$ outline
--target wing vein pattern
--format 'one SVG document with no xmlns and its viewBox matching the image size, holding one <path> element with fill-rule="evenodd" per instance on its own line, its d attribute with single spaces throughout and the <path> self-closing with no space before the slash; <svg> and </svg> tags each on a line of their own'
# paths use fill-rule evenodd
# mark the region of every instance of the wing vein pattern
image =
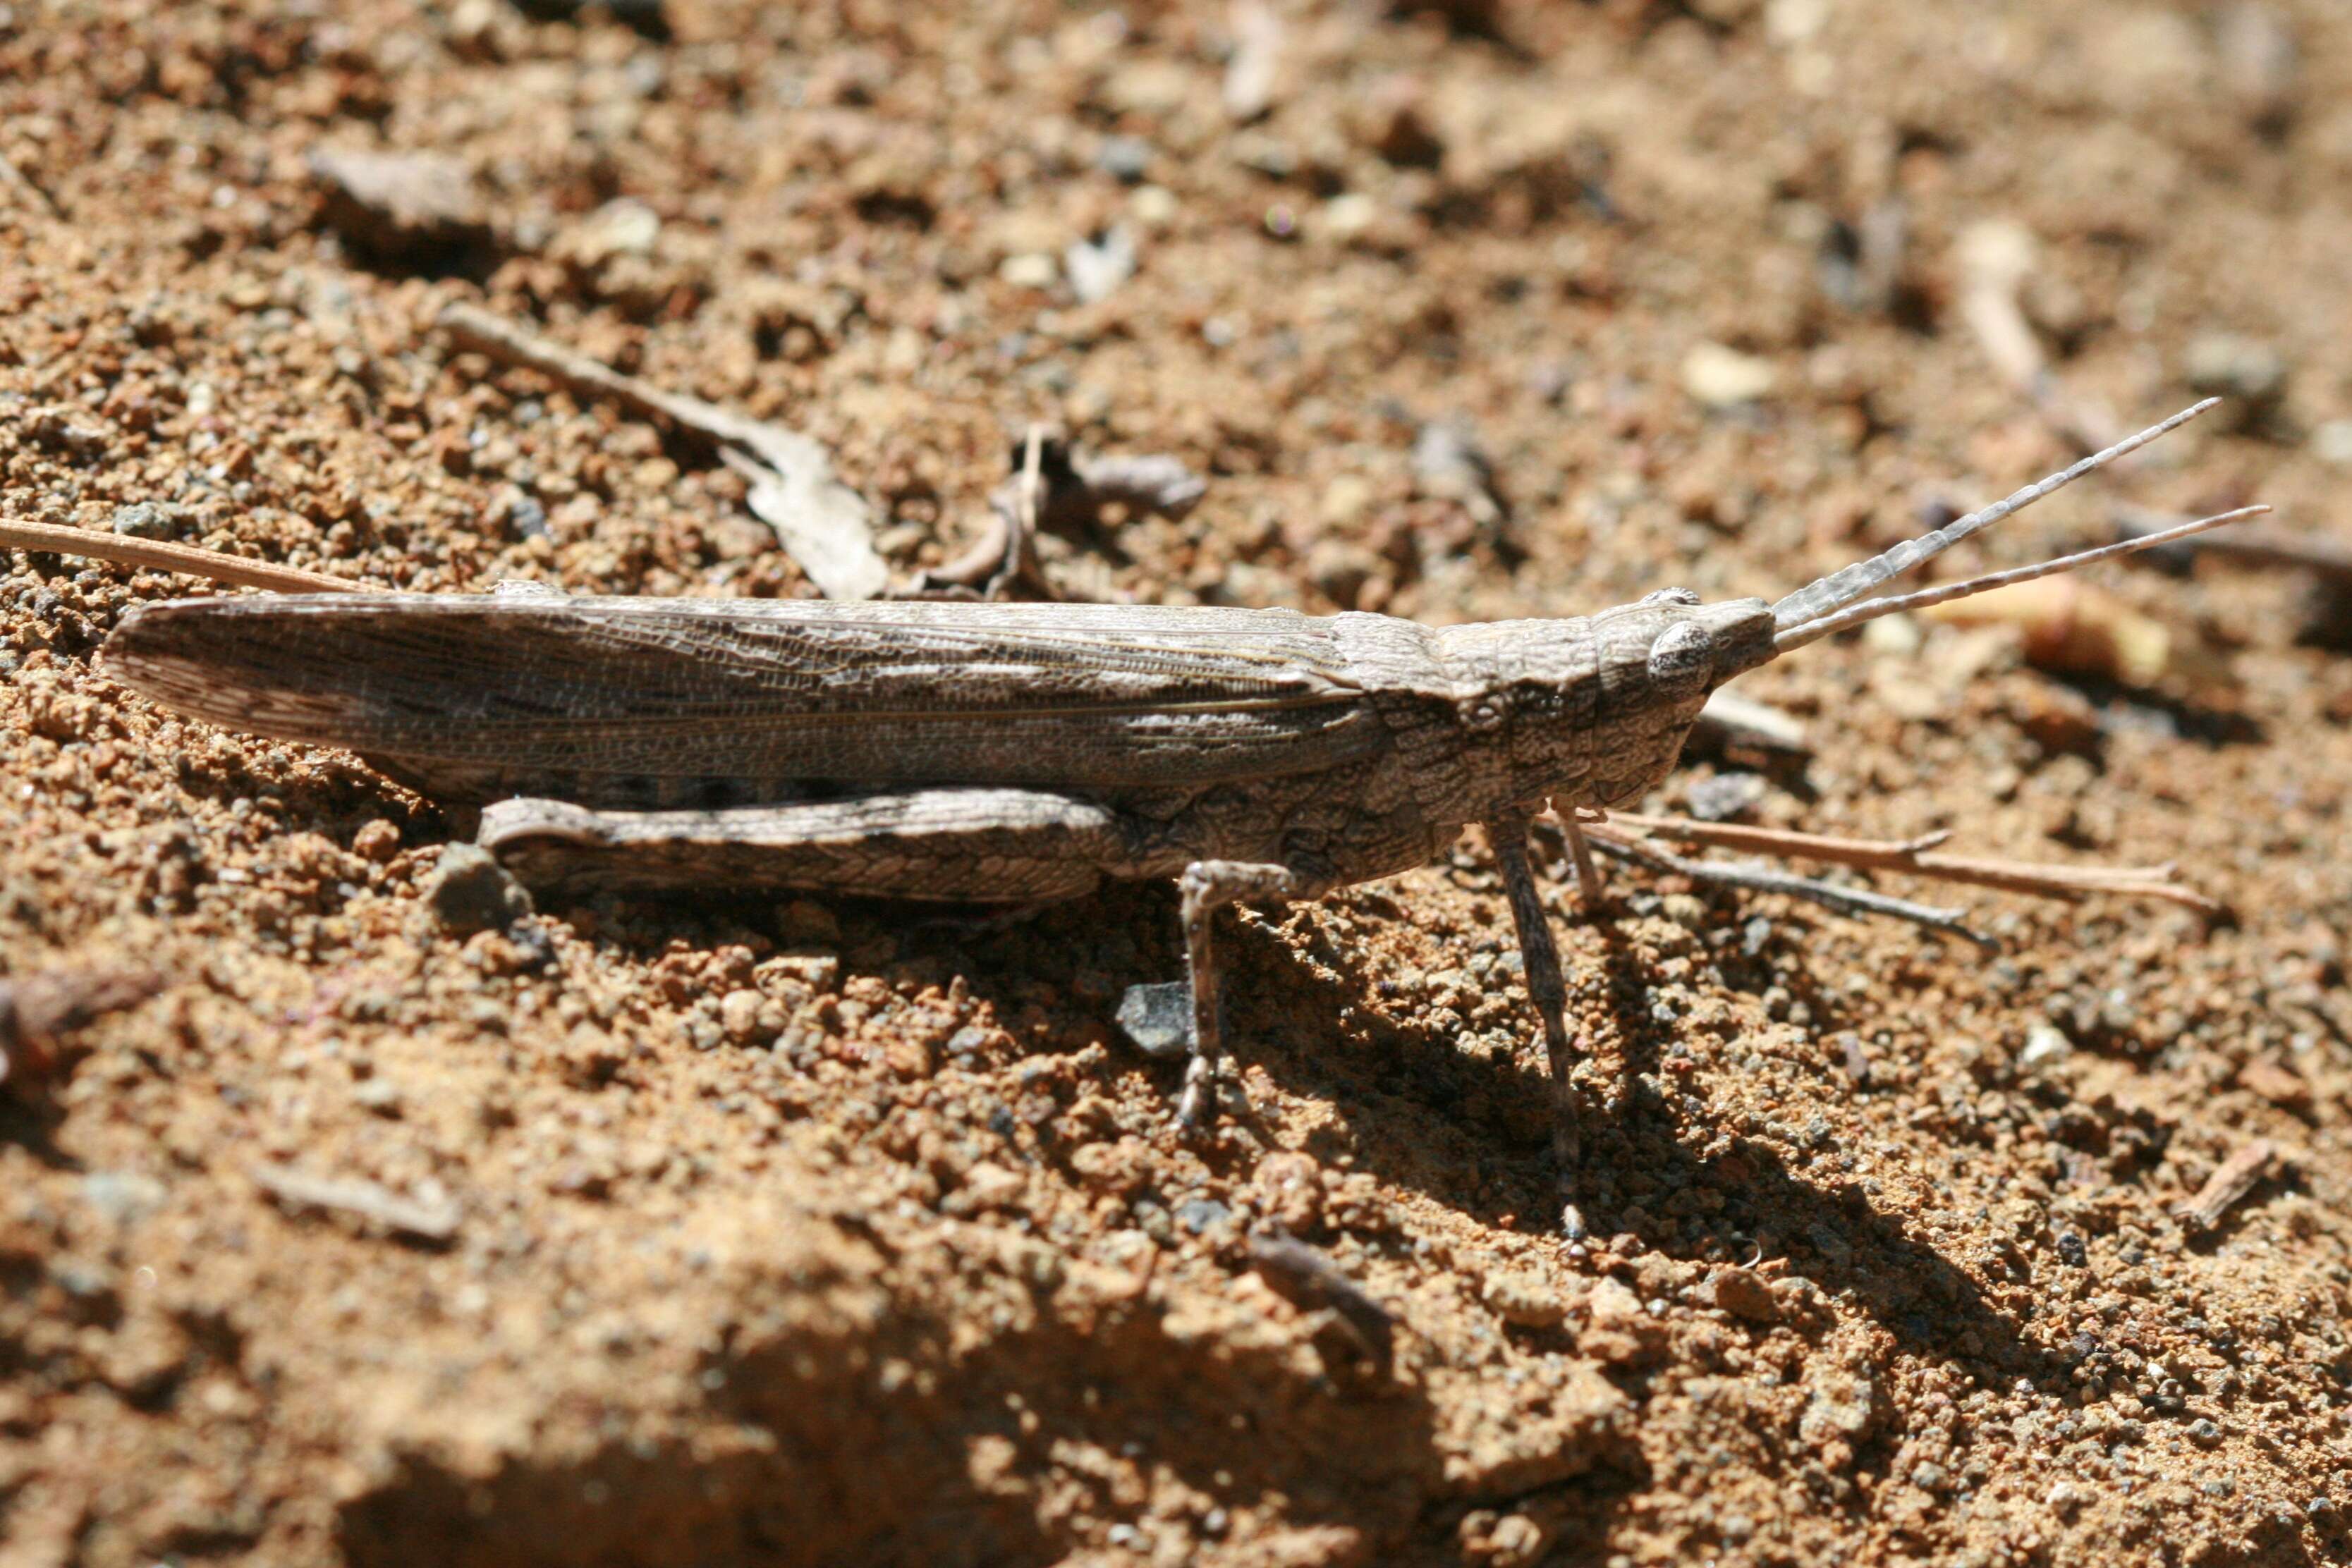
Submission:
<svg viewBox="0 0 2352 1568">
<path fill-rule="evenodd" d="M 109 664 L 131 686 L 226 727 L 373 754 L 525 768 L 681 778 L 718 775 L 868 781 L 1180 786 L 1319 768 L 1381 745 L 1381 729 L 1325 622 L 1286 612 L 1087 606 L 880 604 L 792 601 L 320 595 L 176 601 L 143 607 L 124 621 L 109 650 Z"/>
</svg>

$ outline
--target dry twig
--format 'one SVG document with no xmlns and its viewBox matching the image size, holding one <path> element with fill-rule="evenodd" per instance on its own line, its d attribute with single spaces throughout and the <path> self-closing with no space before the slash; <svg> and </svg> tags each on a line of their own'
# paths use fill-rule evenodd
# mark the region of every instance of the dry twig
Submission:
<svg viewBox="0 0 2352 1568">
<path fill-rule="evenodd" d="M 1248 123 L 1264 116 L 1273 105 L 1286 32 L 1282 18 L 1263 0 L 1235 0 L 1230 14 L 1234 40 L 1221 93 L 1228 117 L 1237 123 Z"/>
<path fill-rule="evenodd" d="M 87 968 L 50 968 L 13 979 L 0 980 L 0 1082 L 37 1082 L 54 1071 L 59 1056 L 60 1037 L 109 1013 L 134 1005 L 162 989 L 163 977 L 146 969 L 100 967 Z"/>
<path fill-rule="evenodd" d="M 640 415 L 662 418 L 712 443 L 724 461 L 750 484 L 749 505 L 826 597 L 842 600 L 873 599 L 887 584 L 888 571 L 874 546 L 870 512 L 863 497 L 835 477 L 830 456 L 818 442 L 803 433 L 761 422 L 692 396 L 672 393 L 531 334 L 480 308 L 460 303 L 446 308 L 439 321 L 461 347 L 544 374 L 574 392 L 609 397 Z"/>
<path fill-rule="evenodd" d="M 1033 541 L 1040 526 L 1077 527 L 1094 521 L 1105 508 L 1116 505 L 1175 519 L 1185 516 L 1205 493 L 1205 483 L 1176 457 L 1163 454 L 1091 455 L 1073 451 L 1064 440 L 1033 425 L 1017 452 L 1015 475 L 990 496 L 991 529 L 971 548 L 944 565 L 923 571 L 912 587 L 892 596 L 922 599 L 998 599 L 1024 591 L 1046 598 L 1054 597 L 1040 576 Z"/>
<path fill-rule="evenodd" d="M 1708 694 L 1694 734 L 1706 737 L 1718 747 L 1742 747 L 1790 756 L 1810 756 L 1812 750 L 1804 725 L 1796 716 L 1725 686 Z"/>
<path fill-rule="evenodd" d="M 2223 904 L 2178 882 L 2175 866 L 2130 867 L 2053 865 L 1935 852 L 1949 833 L 1937 832 L 1908 841 L 1856 840 L 1781 830 L 1612 811 L 1608 825 L 1695 844 L 1893 872 L 2033 895 L 2072 901 L 2095 893 L 2162 899 L 2215 916 L 2227 913 Z"/>
<path fill-rule="evenodd" d="M 1632 835 L 1612 832 L 1609 827 L 1584 823 L 1583 830 L 1593 848 L 1609 856 L 1702 883 L 1798 897 L 1848 915 L 1887 915 L 1942 934 L 1959 936 L 1990 949 L 1998 944 L 1964 925 L 1962 911 L 1924 904 L 1863 889 L 1846 887 L 1776 870 L 1758 863 L 1701 861 L 1675 855 L 1654 847 Z"/>
<path fill-rule="evenodd" d="M 1993 219 L 1975 225 L 1960 240 L 1960 261 L 1964 279 L 1959 311 L 1997 371 L 2014 389 L 2030 398 L 2046 421 L 2083 453 L 2112 447 L 2121 434 L 2111 413 L 2069 392 L 2048 365 L 2041 342 L 2026 317 L 2020 294 L 2036 265 L 2032 237 L 2012 223 Z"/>
<path fill-rule="evenodd" d="M 1279 1226 L 1270 1225 L 1253 1232 L 1247 1239 L 1247 1256 L 1263 1276 L 1305 1304 L 1328 1308 L 1347 1327 L 1383 1375 L 1392 1368 L 1394 1351 L 1394 1319 L 1389 1312 L 1370 1295 L 1322 1250 L 1294 1237 Z"/>
<path fill-rule="evenodd" d="M 0 547 L 77 556 L 122 565 L 197 576 L 223 584 L 289 593 L 389 591 L 379 585 L 239 557 L 201 548 L 50 525 L 0 519 Z"/>
<path fill-rule="evenodd" d="M 406 1198 L 373 1182 L 359 1179 L 335 1179 L 310 1175 L 284 1165 L 264 1162 L 248 1167 L 248 1175 L 258 1186 L 282 1202 L 352 1213 L 393 1231 L 432 1242 L 445 1242 L 455 1235 L 463 1215 L 454 1203 L 430 1204 Z"/>
<path fill-rule="evenodd" d="M 2216 1227 L 2227 1211 L 2245 1197 L 2270 1172 L 2277 1152 L 2268 1140 L 2258 1139 L 2232 1153 L 2209 1177 L 2196 1196 L 2173 1209 L 2176 1218 L 2197 1230 L 2210 1230 Z"/>
</svg>

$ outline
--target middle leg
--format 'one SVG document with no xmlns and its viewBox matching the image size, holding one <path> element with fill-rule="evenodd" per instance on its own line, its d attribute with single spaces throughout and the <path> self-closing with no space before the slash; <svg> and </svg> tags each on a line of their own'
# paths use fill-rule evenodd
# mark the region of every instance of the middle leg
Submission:
<svg viewBox="0 0 2352 1568">
<path fill-rule="evenodd" d="M 1501 817 L 1485 825 L 1492 851 L 1503 877 L 1521 948 L 1529 998 L 1540 1018 L 1550 1075 L 1553 1115 L 1551 1151 L 1556 1178 L 1560 1186 L 1563 1227 L 1572 1235 L 1581 1232 L 1582 1219 L 1572 1200 L 1572 1182 L 1580 1152 L 1576 1097 L 1570 1073 L 1578 1056 L 1568 1037 L 1564 1020 L 1565 986 L 1559 954 L 1526 850 L 1531 818 L 1521 814 Z"/>
</svg>

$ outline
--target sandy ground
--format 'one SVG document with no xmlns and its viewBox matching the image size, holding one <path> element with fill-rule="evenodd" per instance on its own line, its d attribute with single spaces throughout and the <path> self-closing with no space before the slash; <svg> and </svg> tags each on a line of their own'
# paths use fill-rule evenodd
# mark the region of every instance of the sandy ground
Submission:
<svg viewBox="0 0 2352 1568">
<path fill-rule="evenodd" d="M 1692 760 L 1659 802 L 1748 798 L 1748 820 L 2068 862 L 2173 861 L 2237 914 L 1958 894 L 1998 951 L 1622 869 L 1599 918 L 1558 914 L 1576 1023 L 1596 1041 L 1579 1187 L 1592 1236 L 1573 1246 L 1550 1223 L 1543 1060 L 1484 845 L 1391 883 L 1234 922 L 1232 1014 L 1255 1120 L 1185 1142 L 1169 1125 L 1177 1070 L 1138 1055 L 1111 1021 L 1123 988 L 1180 970 L 1168 891 L 1131 888 L 999 929 L 819 899 L 554 902 L 505 932 L 452 933 L 420 891 L 471 823 L 338 754 L 250 740 L 155 709 L 93 673 L 92 652 L 129 605 L 192 590 L 164 575 L 15 553 L 0 559 L 0 961 L 26 1017 L 59 975 L 146 975 L 94 1020 L 19 1031 L 0 1111 L 0 1552 L 12 1563 L 2296 1564 L 2352 1557 L 2348 1272 L 2352 672 L 2292 573 L 2101 568 L 2099 588 L 2171 632 L 2163 668 L 2116 679 L 2037 668 L 2006 632 L 1923 623 L 1820 645 L 1742 684 L 1809 726 L 1810 761 Z M 808 431 L 874 508 L 900 577 L 969 546 L 1024 423 L 1049 419 L 1098 453 L 1174 455 L 1209 486 L 1183 518 L 1112 516 L 1045 538 L 1046 578 L 1071 597 L 1379 609 L 1435 622 L 1593 610 L 1667 584 L 1771 595 L 2221 386 L 2232 408 L 1958 553 L 1973 570 L 2107 537 L 2118 504 L 2172 513 L 2267 498 L 2286 527 L 2337 538 L 2352 440 L 2352 15 L 2326 0 L 2069 6 L 1738 0 L 1413 5 L 671 5 L 619 21 L 457 4 L 13 0 L 1 17 L 0 516 L 164 538 L 421 589 L 533 576 L 586 592 L 811 593 L 707 447 L 448 345 L 434 320 L 467 300 L 660 383 Z M 1281 1222 L 1393 1318 L 1392 1359 L 1248 1247 Z M 2215 1226 L 2175 1218 L 2219 1166 L 2266 1141 L 2273 1157 Z M 398 198 L 360 193 L 321 150 L 401 154 Z M 1979 327 L 1987 254 L 2008 267 L 2011 341 Z M 2039 400 L 2013 378 L 2020 342 L 2052 378 Z"/>
</svg>

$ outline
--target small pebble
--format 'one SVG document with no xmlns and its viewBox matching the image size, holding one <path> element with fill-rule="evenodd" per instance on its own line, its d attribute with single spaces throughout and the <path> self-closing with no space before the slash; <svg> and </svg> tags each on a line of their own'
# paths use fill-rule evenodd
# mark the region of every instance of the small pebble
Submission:
<svg viewBox="0 0 2352 1568">
<path fill-rule="evenodd" d="M 1083 303 L 1094 303 L 1110 296 L 1136 272 L 1137 250 L 1132 234 L 1124 225 L 1116 225 L 1096 240 L 1073 242 L 1063 254 L 1062 267 L 1076 298 Z"/>
<path fill-rule="evenodd" d="M 2258 423 L 2275 412 L 2284 395 L 2288 369 L 2277 348 L 2268 342 L 2237 334 L 2214 332 L 2201 335 L 2190 342 L 2185 359 L 2186 380 L 2197 393 L 2229 398 L 2234 405 L 2224 413 L 2241 427 Z"/>
<path fill-rule="evenodd" d="M 968 1168 L 961 1178 L 961 1188 L 974 1206 L 982 1209 L 1012 1207 L 1020 1199 L 1025 1186 L 1024 1179 L 1016 1172 L 994 1162 L 981 1161 Z"/>
<path fill-rule="evenodd" d="M 460 159 L 423 152 L 319 149 L 310 155 L 310 167 L 326 193 L 323 216 L 348 246 L 381 263 L 416 267 L 434 264 L 486 243 L 490 235 L 486 209 L 475 187 L 470 168 Z"/>
<path fill-rule="evenodd" d="M 149 502 L 140 502 L 116 508 L 110 524 L 113 532 L 122 536 L 155 539 L 169 539 L 178 537 L 181 509 Z"/>
<path fill-rule="evenodd" d="M 1140 137 L 1129 135 L 1115 135 L 1106 139 L 1097 152 L 1096 162 L 1098 169 L 1125 183 L 1139 184 L 1148 173 L 1155 152 L 1151 143 Z"/>
<path fill-rule="evenodd" d="M 386 820 L 378 818 L 364 824 L 352 838 L 352 851 L 363 859 L 376 864 L 386 864 L 396 855 L 400 848 L 401 833 L 397 826 Z"/>
<path fill-rule="evenodd" d="M 551 255 L 583 272 L 591 272 L 619 256 L 650 256 L 657 246 L 661 226 L 660 218 L 651 206 L 636 199 L 623 197 L 604 204 L 558 237 L 551 247 Z"/>
<path fill-rule="evenodd" d="M 2336 419 L 2320 423 L 2312 433 L 2308 443 L 2314 455 L 2332 467 L 2352 468 L 2352 419 Z"/>
<path fill-rule="evenodd" d="M 747 1043 L 758 1037 L 761 1009 L 764 999 L 760 992 L 747 988 L 730 990 L 720 1000 L 720 1024 L 729 1037 L 739 1043 Z"/>
<path fill-rule="evenodd" d="M 2072 1042 L 2062 1030 L 2048 1023 L 2037 1023 L 2028 1029 L 2025 1043 L 2018 1057 L 2018 1066 L 2021 1071 L 2034 1071 L 2063 1062 L 2073 1052 Z"/>
<path fill-rule="evenodd" d="M 1380 208 L 1374 198 L 1360 193 L 1349 192 L 1334 196 L 1325 203 L 1321 210 L 1319 222 L 1324 233 L 1333 239 L 1345 243 L 1369 232 L 1380 218 Z"/>
<path fill-rule="evenodd" d="M 1560 1294 L 1538 1275 L 1521 1270 L 1500 1270 L 1486 1278 L 1481 1293 L 1485 1303 L 1507 1322 L 1527 1328 L 1544 1329 L 1557 1328 L 1567 1316 L 1567 1305 Z"/>
<path fill-rule="evenodd" d="M 486 850 L 470 843 L 454 843 L 445 849 L 423 893 L 427 906 L 444 927 L 456 935 L 504 927 L 532 912 L 529 894 Z"/>
<path fill-rule="evenodd" d="M 1717 1270 L 1705 1284 L 1713 1306 L 1748 1322 L 1763 1323 L 1777 1322 L 1780 1314 L 1779 1302 L 1768 1281 L 1751 1270 L 1741 1268 L 1727 1268 Z"/>
<path fill-rule="evenodd" d="M 1191 1044 L 1192 1010 L 1190 985 L 1184 981 L 1132 985 L 1126 991 L 1115 1018 L 1123 1033 L 1143 1054 L 1155 1059 L 1169 1059 L 1186 1053 Z"/>
<path fill-rule="evenodd" d="M 1180 212 L 1181 204 L 1175 194 L 1164 186 L 1146 184 L 1137 188 L 1129 197 L 1129 207 L 1135 218 L 1149 229 L 1162 229 L 1172 224 Z"/>
<path fill-rule="evenodd" d="M 1685 392 L 1700 403 L 1713 409 L 1724 409 L 1759 401 L 1772 392 L 1778 381 L 1778 371 L 1769 361 L 1708 340 L 1692 348 L 1681 366 L 1681 380 Z"/>
<path fill-rule="evenodd" d="M 1043 253 L 1025 253 L 1007 257 L 998 267 L 1000 280 L 1014 287 L 1040 290 L 1050 288 L 1056 279 L 1059 270 L 1054 257 Z"/>
<path fill-rule="evenodd" d="M 1177 1222 L 1189 1231 L 1197 1235 L 1230 1218 L 1232 1211 L 1223 1203 L 1209 1198 L 1192 1198 L 1180 1204 L 1174 1211 Z"/>
<path fill-rule="evenodd" d="M 132 1224 L 161 1207 L 169 1195 L 163 1185 L 149 1176 L 130 1171 L 96 1170 L 82 1177 L 82 1195 L 90 1207 L 117 1227 Z"/>
<path fill-rule="evenodd" d="M 1735 772 L 1709 776 L 1695 782 L 1685 791 L 1687 814 L 1706 822 L 1728 822 L 1743 817 L 1763 800 L 1769 786 L 1759 773 Z"/>
<path fill-rule="evenodd" d="M 821 991 L 830 991 L 839 980 L 840 960 L 837 955 L 824 951 L 803 950 L 779 955 L 769 962 L 776 973 Z"/>
</svg>

